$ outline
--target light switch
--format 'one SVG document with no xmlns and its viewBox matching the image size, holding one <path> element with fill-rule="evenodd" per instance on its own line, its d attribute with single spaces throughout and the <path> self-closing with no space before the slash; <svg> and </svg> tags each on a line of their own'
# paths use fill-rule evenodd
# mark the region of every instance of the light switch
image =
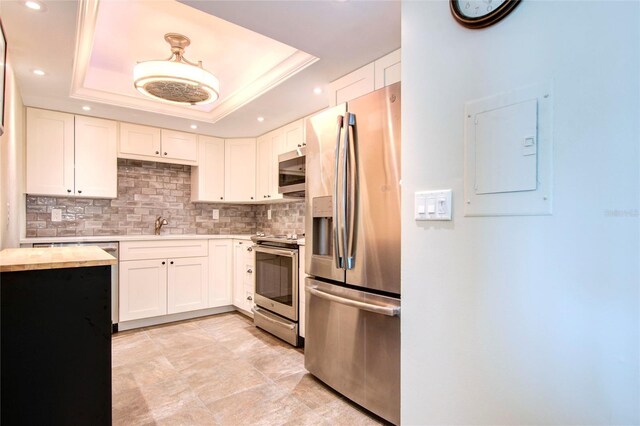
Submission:
<svg viewBox="0 0 640 426">
<path fill-rule="evenodd" d="M 212 212 L 212 219 L 215 220 L 219 220 L 219 210 L 217 209 L 213 209 Z"/>
<path fill-rule="evenodd" d="M 452 214 L 452 190 L 439 190 L 437 191 L 421 191 L 415 193 L 415 220 L 451 220 Z"/>
<path fill-rule="evenodd" d="M 267 219 L 270 220 L 272 219 L 272 213 L 271 209 L 268 209 L 267 212 Z"/>
</svg>

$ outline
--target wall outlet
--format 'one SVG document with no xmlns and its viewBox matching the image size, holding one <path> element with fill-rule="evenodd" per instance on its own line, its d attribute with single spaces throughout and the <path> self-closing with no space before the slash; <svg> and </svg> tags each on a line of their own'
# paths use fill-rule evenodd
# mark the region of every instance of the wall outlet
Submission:
<svg viewBox="0 0 640 426">
<path fill-rule="evenodd" d="M 61 213 L 63 211 L 60 209 L 52 209 L 51 212 L 51 221 L 54 222 L 60 222 L 62 221 L 62 217 Z"/>
<path fill-rule="evenodd" d="M 215 220 L 219 220 L 219 210 L 217 209 L 213 209 L 212 214 L 212 219 Z"/>
<path fill-rule="evenodd" d="M 272 216 L 271 209 L 268 209 L 267 212 L 267 219 L 270 220 L 272 219 Z"/>
</svg>

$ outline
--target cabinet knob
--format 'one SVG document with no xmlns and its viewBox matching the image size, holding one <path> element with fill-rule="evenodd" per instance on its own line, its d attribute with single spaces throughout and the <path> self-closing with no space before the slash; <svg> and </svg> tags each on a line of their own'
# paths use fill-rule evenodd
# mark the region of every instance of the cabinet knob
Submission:
<svg viewBox="0 0 640 426">
<path fill-rule="evenodd" d="M 81 194 L 82 192 L 82 190 L 78 190 L 78 193 Z"/>
<path fill-rule="evenodd" d="M 247 251 L 252 252 L 252 247 L 248 247 L 247 250 Z"/>
<path fill-rule="evenodd" d="M 248 273 L 252 273 L 253 272 L 252 269 L 248 269 L 247 272 Z"/>
<path fill-rule="evenodd" d="M 170 261 L 170 264 L 173 265 L 174 263 L 174 261 Z"/>
<path fill-rule="evenodd" d="M 167 156 L 167 152 L 164 152 L 164 156 Z"/>
<path fill-rule="evenodd" d="M 164 261 L 162 261 L 162 265 L 165 265 L 167 263 Z"/>
<path fill-rule="evenodd" d="M 252 200 L 255 198 L 253 196 L 249 198 Z"/>
<path fill-rule="evenodd" d="M 252 301 L 253 300 L 252 296 L 248 295 L 250 296 L 247 296 L 247 300 Z"/>
<path fill-rule="evenodd" d="M 155 151 L 156 156 L 157 155 L 160 154 L 160 151 Z"/>
<path fill-rule="evenodd" d="M 268 195 L 267 197 L 270 198 L 272 196 Z"/>
<path fill-rule="evenodd" d="M 220 200 L 223 200 L 223 197 L 220 197 Z"/>
<path fill-rule="evenodd" d="M 73 191 L 71 189 L 67 189 L 67 192 L 70 193 Z"/>
<path fill-rule="evenodd" d="M 263 195 L 263 198 L 266 198 L 266 195 Z"/>
</svg>

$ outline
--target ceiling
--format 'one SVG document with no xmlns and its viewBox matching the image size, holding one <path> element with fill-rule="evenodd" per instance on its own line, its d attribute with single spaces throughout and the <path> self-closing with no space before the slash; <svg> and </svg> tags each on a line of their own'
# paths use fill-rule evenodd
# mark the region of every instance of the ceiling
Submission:
<svg viewBox="0 0 640 426">
<path fill-rule="evenodd" d="M 42 1 L 46 10 L 38 12 L 26 8 L 23 1 L 3 0 L 0 6 L 0 15 L 5 30 L 10 56 L 25 105 L 47 108 L 187 131 L 193 123 L 198 125 L 196 132 L 224 137 L 256 136 L 328 106 L 328 83 L 400 47 L 400 3 L 396 1 L 148 1 L 95 0 L 77 1 Z M 145 98 L 133 89 L 131 70 L 136 61 L 167 58 L 170 51 L 162 36 L 167 32 L 181 32 L 191 38 L 193 44 L 186 49 L 185 56 L 192 61 L 203 60 L 203 65 L 220 79 L 221 99 L 208 107 L 186 107 L 170 105 Z M 47 75 L 41 77 L 34 75 L 32 69 L 44 69 Z M 321 95 L 312 93 L 315 87 L 324 88 Z M 91 106 L 91 111 L 85 112 L 80 108 L 85 105 Z M 257 116 L 265 117 L 264 122 L 257 122 Z"/>
</svg>

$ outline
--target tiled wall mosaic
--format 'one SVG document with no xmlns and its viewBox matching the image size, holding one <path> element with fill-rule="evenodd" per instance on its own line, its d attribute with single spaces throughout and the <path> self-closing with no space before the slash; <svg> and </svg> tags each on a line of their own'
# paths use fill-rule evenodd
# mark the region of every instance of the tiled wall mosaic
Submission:
<svg viewBox="0 0 640 426">
<path fill-rule="evenodd" d="M 132 235 L 153 235 L 155 217 L 161 215 L 170 223 L 162 228 L 162 234 L 253 234 L 258 230 L 273 229 L 273 233 L 304 233 L 304 202 L 272 205 L 272 221 L 267 220 L 266 206 L 195 203 L 190 202 L 190 166 L 175 165 L 152 162 L 118 159 L 118 198 L 111 200 L 59 197 L 26 196 L 26 237 L 54 237 Z M 62 209 L 62 222 L 51 222 L 51 212 L 53 208 Z M 212 220 L 213 209 L 219 209 L 219 220 Z"/>
<path fill-rule="evenodd" d="M 256 228 L 257 232 L 263 232 L 266 234 L 280 235 L 287 234 L 298 234 L 300 237 L 305 231 L 305 205 L 304 201 L 297 201 L 295 202 L 255 206 L 255 214 L 257 222 Z M 268 220 L 268 210 L 271 209 L 271 220 Z"/>
</svg>

